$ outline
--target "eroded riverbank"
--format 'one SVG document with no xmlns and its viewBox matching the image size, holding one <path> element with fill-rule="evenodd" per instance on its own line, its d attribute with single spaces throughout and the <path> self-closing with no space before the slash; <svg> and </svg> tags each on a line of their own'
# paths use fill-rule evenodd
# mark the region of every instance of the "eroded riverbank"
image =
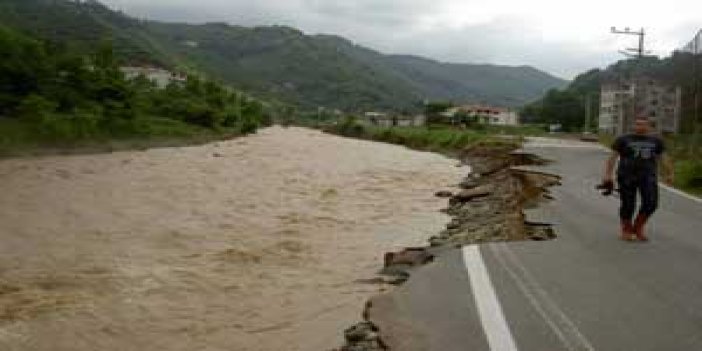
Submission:
<svg viewBox="0 0 702 351">
<path fill-rule="evenodd" d="M 545 223 L 530 223 L 525 220 L 524 210 L 551 199 L 547 188 L 560 184 L 560 177 L 541 172 L 535 167 L 549 162 L 530 154 L 515 152 L 516 146 L 509 143 L 477 143 L 471 146 L 452 151 L 464 165 L 470 165 L 470 171 L 458 185 L 459 191 L 443 190 L 436 193 L 437 197 L 448 198 L 448 207 L 442 210 L 453 218 L 440 233 L 429 238 L 427 245 L 408 248 L 401 251 L 385 253 L 384 267 L 381 272 L 383 279 L 396 285 L 402 285 L 409 279 L 414 271 L 431 262 L 438 256 L 454 249 L 467 245 L 492 242 L 534 240 L 539 241 L 555 239 L 555 234 L 550 225 Z M 364 321 L 344 331 L 346 342 L 341 351 L 365 351 L 400 350 L 420 339 L 417 330 L 407 330 L 406 325 L 409 321 L 402 319 L 401 312 L 385 307 L 377 308 L 376 303 L 392 297 L 396 292 L 392 290 L 386 293 L 375 296 L 367 302 L 363 313 Z M 415 345 L 419 351 L 425 348 Z"/>
<path fill-rule="evenodd" d="M 422 244 L 450 220 L 439 211 L 447 201 L 433 196 L 435 191 L 459 183 L 466 170 L 455 166 L 456 161 L 431 153 L 418 152 L 391 145 L 340 138 L 305 129 L 270 128 L 250 137 L 195 147 L 93 155 L 0 161 L 0 239 L 0 347 L 9 350 L 328 350 L 342 343 L 338 332 L 356 321 L 365 300 L 385 286 L 366 283 L 383 263 L 383 253 Z"/>
</svg>

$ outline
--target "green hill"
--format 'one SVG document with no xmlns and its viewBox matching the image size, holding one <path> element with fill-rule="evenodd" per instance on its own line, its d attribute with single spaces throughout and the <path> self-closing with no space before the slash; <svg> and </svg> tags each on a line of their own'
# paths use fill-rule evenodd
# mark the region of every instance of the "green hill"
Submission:
<svg viewBox="0 0 702 351">
<path fill-rule="evenodd" d="M 122 59 L 140 63 L 150 63 L 168 66 L 175 64 L 168 53 L 160 51 L 157 43 L 153 42 L 146 32 L 143 23 L 112 10 L 96 1 L 38 0 L 0 0 L 0 23 L 8 27 L 20 30 L 35 37 L 43 38 L 61 45 L 70 45 L 72 50 L 88 53 L 101 43 L 108 39 L 112 42 L 118 56 Z"/>
<path fill-rule="evenodd" d="M 449 64 L 412 56 L 386 55 L 357 45 L 340 37 L 325 35 L 307 35 L 293 28 L 275 26 L 250 28 L 218 23 L 197 25 L 138 20 L 112 10 L 95 1 L 76 2 L 64 0 L 0 0 L 0 23 L 47 39 L 72 42 L 77 48 L 89 48 L 107 37 L 111 38 L 118 55 L 124 62 L 151 63 L 169 67 L 178 66 L 199 71 L 258 96 L 292 103 L 304 108 L 329 107 L 352 111 L 371 109 L 417 109 L 423 100 L 452 100 L 456 102 L 482 102 L 508 106 L 520 106 L 536 99 L 549 89 L 563 87 L 566 82 L 530 67 L 512 67 L 488 65 Z"/>
</svg>

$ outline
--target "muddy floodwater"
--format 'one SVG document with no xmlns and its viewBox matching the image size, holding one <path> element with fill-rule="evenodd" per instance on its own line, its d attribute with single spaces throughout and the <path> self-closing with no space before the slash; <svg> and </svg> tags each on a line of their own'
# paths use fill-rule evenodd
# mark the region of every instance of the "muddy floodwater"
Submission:
<svg viewBox="0 0 702 351">
<path fill-rule="evenodd" d="M 0 160 L 0 350 L 69 351 L 187 350 L 230 351 L 328 350 L 341 344 L 341 330 L 359 321 L 364 301 L 383 287 L 366 282 L 382 265 L 383 252 L 423 243 L 449 220 L 439 212 L 447 201 L 433 197 L 434 192 L 457 183 L 467 170 L 455 167 L 456 161 L 435 154 L 412 151 L 398 146 L 341 138 L 306 129 L 272 127 L 253 136 L 202 146 L 79 156 Z"/>
</svg>

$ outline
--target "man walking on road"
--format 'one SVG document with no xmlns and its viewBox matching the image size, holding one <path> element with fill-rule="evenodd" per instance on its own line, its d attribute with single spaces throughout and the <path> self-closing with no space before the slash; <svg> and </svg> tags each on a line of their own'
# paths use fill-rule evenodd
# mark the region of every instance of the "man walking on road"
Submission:
<svg viewBox="0 0 702 351">
<path fill-rule="evenodd" d="M 604 181 L 605 186 L 614 188 L 614 170 L 617 159 L 619 163 L 617 170 L 617 181 L 620 191 L 621 205 L 620 209 L 621 229 L 621 239 L 627 241 L 648 241 L 644 228 L 646 223 L 657 209 L 659 193 L 658 184 L 658 168 L 659 160 L 663 161 L 665 181 L 672 184 L 673 176 L 672 166 L 668 158 L 664 157 L 665 147 L 661 138 L 650 135 L 651 123 L 646 117 L 639 116 L 635 120 L 634 133 L 621 136 L 617 138 L 612 146 L 614 151 L 611 157 L 607 160 Z M 637 215 L 634 220 L 637 204 L 637 193 L 641 196 L 641 205 Z"/>
</svg>

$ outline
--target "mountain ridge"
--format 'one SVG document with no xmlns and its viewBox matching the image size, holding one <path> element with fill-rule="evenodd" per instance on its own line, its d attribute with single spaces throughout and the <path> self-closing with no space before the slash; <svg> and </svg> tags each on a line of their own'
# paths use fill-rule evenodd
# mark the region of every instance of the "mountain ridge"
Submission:
<svg viewBox="0 0 702 351">
<path fill-rule="evenodd" d="M 113 10 L 97 1 L 76 2 L 65 0 L 3 0 L 0 4 L 0 22 L 51 40 L 67 40 L 89 48 L 107 36 L 111 37 L 120 56 L 130 63 L 148 63 L 202 72 L 233 86 L 263 97 L 297 105 L 304 109 L 314 109 L 321 106 L 351 111 L 376 110 L 418 110 L 425 100 L 451 100 L 457 103 L 480 102 L 516 108 L 537 99 L 550 89 L 564 87 L 567 82 L 530 66 L 506 66 L 487 64 L 448 63 L 416 55 L 400 54 L 385 54 L 334 34 L 308 34 L 290 26 L 264 26 L 248 27 L 220 22 L 198 24 L 141 20 Z"/>
</svg>

